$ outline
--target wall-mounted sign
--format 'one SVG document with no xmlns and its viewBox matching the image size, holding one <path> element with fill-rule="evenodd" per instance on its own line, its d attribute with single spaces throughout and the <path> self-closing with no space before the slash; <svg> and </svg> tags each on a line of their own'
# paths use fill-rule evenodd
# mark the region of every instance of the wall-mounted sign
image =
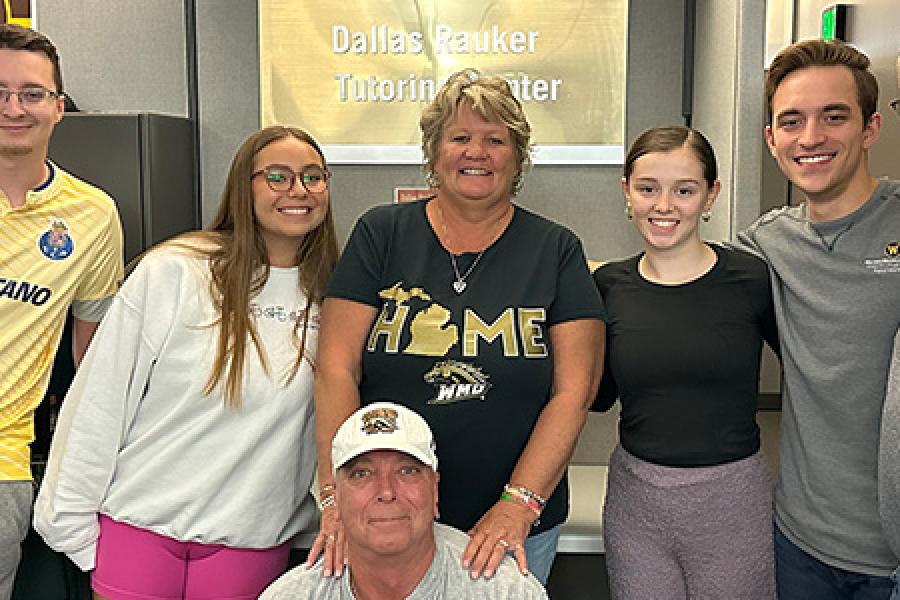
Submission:
<svg viewBox="0 0 900 600">
<path fill-rule="evenodd" d="M 846 36 L 847 6 L 843 4 L 836 4 L 825 7 L 822 11 L 821 26 L 821 37 L 825 40 L 836 40 L 847 41 Z"/>
<path fill-rule="evenodd" d="M 422 163 L 418 116 L 448 75 L 467 66 L 505 77 L 524 105 L 533 130 L 535 164 L 622 163 L 624 135 L 625 61 L 627 0 L 513 0 L 440 2 L 357 0 L 349 4 L 333 0 L 259 0 L 261 124 L 288 123 L 309 129 L 325 147 L 330 162 L 375 163 Z"/>
<path fill-rule="evenodd" d="M 400 203 L 413 202 L 421 199 L 430 197 L 435 195 L 438 190 L 425 186 L 405 186 L 401 187 L 395 187 L 393 194 L 393 203 Z"/>
<path fill-rule="evenodd" d="M 28 27 L 33 27 L 32 18 L 32 2 L 35 0 L 2 0 L 3 11 L 0 17 L 0 22 L 13 24 Z"/>
</svg>

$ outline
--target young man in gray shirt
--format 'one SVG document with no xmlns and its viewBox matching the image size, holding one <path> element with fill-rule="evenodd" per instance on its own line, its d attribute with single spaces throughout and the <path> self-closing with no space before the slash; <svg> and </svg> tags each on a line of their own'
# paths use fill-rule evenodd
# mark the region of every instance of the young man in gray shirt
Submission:
<svg viewBox="0 0 900 600">
<path fill-rule="evenodd" d="M 739 235 L 740 244 L 762 256 L 770 264 L 781 343 L 784 377 L 780 475 L 775 494 L 775 542 L 778 597 L 782 600 L 887 599 L 893 586 L 889 576 L 899 560 L 889 545 L 879 516 L 877 467 L 880 423 L 894 338 L 900 318 L 900 182 L 874 179 L 868 168 L 868 152 L 879 136 L 882 115 L 876 112 L 878 89 L 866 56 L 844 43 L 807 40 L 784 49 L 774 60 L 765 79 L 770 122 L 766 129 L 766 141 L 782 172 L 807 196 L 804 204 L 772 210 Z"/>
<path fill-rule="evenodd" d="M 340 576 L 325 576 L 321 559 L 314 567 L 299 566 L 278 579 L 260 596 L 260 600 L 427 600 L 448 598 L 463 600 L 538 600 L 547 598 L 546 591 L 532 575 L 520 573 L 514 561 L 507 555 L 492 578 L 472 579 L 462 564 L 462 555 L 469 537 L 459 530 L 433 522 L 437 512 L 437 460 L 432 433 L 423 418 L 409 409 L 393 403 L 381 402 L 362 407 L 347 419 L 336 432 L 332 447 L 332 463 L 336 469 L 334 489 L 323 490 L 322 505 L 336 504 L 347 547 L 348 566 Z M 328 538 L 327 544 L 344 543 L 341 539 Z"/>
</svg>

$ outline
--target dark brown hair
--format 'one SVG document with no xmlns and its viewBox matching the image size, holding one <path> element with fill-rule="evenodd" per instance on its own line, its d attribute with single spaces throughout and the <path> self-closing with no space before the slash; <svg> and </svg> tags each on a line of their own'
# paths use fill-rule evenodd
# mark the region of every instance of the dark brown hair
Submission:
<svg viewBox="0 0 900 600">
<path fill-rule="evenodd" d="M 851 71 L 856 85 L 857 95 L 865 126 L 876 111 L 879 90 L 876 78 L 870 70 L 870 60 L 866 55 L 851 46 L 840 41 L 827 41 L 820 39 L 811 39 L 795 43 L 781 50 L 773 60 L 766 74 L 765 88 L 768 116 L 768 123 L 772 125 L 773 113 L 773 98 L 779 85 L 784 78 L 796 70 L 814 66 L 844 66 Z"/>
<path fill-rule="evenodd" d="M 711 145 L 704 135 L 698 131 L 684 126 L 662 126 L 645 130 L 632 142 L 625 159 L 623 174 L 626 181 L 630 179 L 636 160 L 647 154 L 654 153 L 667 153 L 686 146 L 691 150 L 702 165 L 704 178 L 708 185 L 712 188 L 717 178 L 717 163 L 714 151 Z"/>
<path fill-rule="evenodd" d="M 51 62 L 53 69 L 53 77 L 56 88 L 56 92 L 61 94 L 64 92 L 59 57 L 55 46 L 45 35 L 28 28 L 13 24 L 0 24 L 0 49 L 7 49 L 37 52 L 43 53 Z"/>
</svg>

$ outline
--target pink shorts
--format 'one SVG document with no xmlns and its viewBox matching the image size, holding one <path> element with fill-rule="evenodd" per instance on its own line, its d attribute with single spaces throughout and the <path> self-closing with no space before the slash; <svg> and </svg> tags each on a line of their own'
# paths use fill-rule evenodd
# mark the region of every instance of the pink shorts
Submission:
<svg viewBox="0 0 900 600">
<path fill-rule="evenodd" d="M 123 523 L 100 514 L 100 531 L 97 548 L 96 567 L 92 575 L 92 587 L 95 592 L 111 600 L 255 600 L 267 586 L 286 570 L 290 551 L 290 541 L 270 549 L 249 549 L 180 541 Z"/>
</svg>

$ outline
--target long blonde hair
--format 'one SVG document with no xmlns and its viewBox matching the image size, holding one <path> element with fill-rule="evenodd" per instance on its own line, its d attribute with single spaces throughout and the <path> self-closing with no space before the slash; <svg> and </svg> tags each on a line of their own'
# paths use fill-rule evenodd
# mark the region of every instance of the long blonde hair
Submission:
<svg viewBox="0 0 900 600">
<path fill-rule="evenodd" d="M 310 134 L 300 129 L 286 126 L 270 126 L 250 135 L 238 149 L 231 165 L 217 211 L 209 225 L 202 231 L 186 233 L 168 243 L 200 254 L 208 258 L 211 275 L 209 291 L 218 314 L 218 341 L 213 365 L 204 389 L 208 396 L 224 378 L 224 401 L 226 406 L 236 408 L 241 404 L 240 394 L 248 336 L 251 340 L 264 368 L 268 369 L 254 321 L 249 314 L 250 299 L 260 291 L 269 277 L 268 253 L 253 212 L 254 198 L 251 181 L 256 155 L 269 144 L 290 136 L 311 146 L 327 166 L 322 150 Z M 297 251 L 295 265 L 299 266 L 299 287 L 306 294 L 307 302 L 302 318 L 295 322 L 294 337 L 298 355 L 287 380 L 293 379 L 305 359 L 314 364 L 305 347 L 312 306 L 321 302 L 338 254 L 330 197 L 325 218 L 321 225 L 306 234 Z"/>
</svg>

